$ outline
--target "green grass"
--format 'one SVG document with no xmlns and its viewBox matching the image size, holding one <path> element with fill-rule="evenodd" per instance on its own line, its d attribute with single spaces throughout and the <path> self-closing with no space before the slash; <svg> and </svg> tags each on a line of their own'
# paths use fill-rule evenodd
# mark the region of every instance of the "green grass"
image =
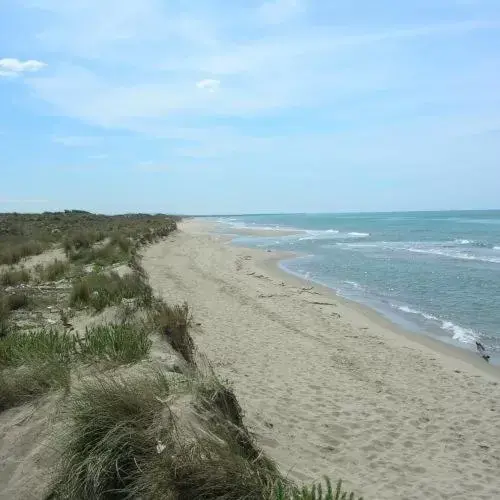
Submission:
<svg viewBox="0 0 500 500">
<path fill-rule="evenodd" d="M 30 332 L 12 331 L 0 340 L 0 411 L 23 403 L 55 388 L 68 386 L 71 367 L 76 363 L 96 363 L 129 364 L 139 361 L 147 356 L 151 347 L 151 343 L 144 328 L 129 324 L 111 324 L 89 328 L 84 338 L 79 338 L 68 333 L 54 330 L 39 330 Z"/>
<path fill-rule="evenodd" d="M 136 298 L 140 304 L 146 306 L 151 304 L 152 300 L 152 291 L 149 285 L 144 281 L 142 277 L 135 273 L 128 274 L 122 277 L 115 272 L 108 273 L 98 272 L 79 279 L 74 282 L 70 297 L 70 305 L 76 307 L 90 307 L 97 311 L 101 311 L 111 305 L 117 305 L 121 303 L 123 299 L 129 299 Z"/>
<path fill-rule="evenodd" d="M 27 366 L 23 366 L 16 369 L 5 369 L 0 372 L 0 411 L 4 411 L 8 409 L 28 402 L 52 390 L 63 388 L 69 388 L 70 382 L 70 371 L 68 366 L 64 364 L 54 363 L 39 363 Z"/>
<path fill-rule="evenodd" d="M 23 365 L 46 363 L 69 364 L 73 362 L 105 361 L 120 364 L 126 364 L 136 362 L 147 356 L 151 347 L 151 342 L 144 327 L 140 325 L 130 324 L 110 324 L 97 326 L 87 329 L 86 334 L 83 338 L 53 329 L 43 329 L 27 332 L 16 331 L 4 338 L 0 339 L 0 367 L 17 367 Z"/>
<path fill-rule="evenodd" d="M 148 356 L 152 343 L 144 326 L 135 324 L 128 324 L 112 324 L 95 326 L 87 329 L 85 337 L 81 344 L 80 355 L 83 360 L 104 360 L 121 364 L 135 363 Z"/>
<path fill-rule="evenodd" d="M 175 350 L 180 353 L 185 360 L 190 363 L 194 363 L 194 356 L 195 348 L 194 343 L 189 333 L 189 327 L 191 323 L 191 316 L 187 302 L 186 304 L 170 306 L 162 301 L 155 301 L 154 308 L 151 317 L 154 326 L 168 341 Z"/>
<path fill-rule="evenodd" d="M 341 480 L 338 481 L 334 490 L 332 484 L 329 478 L 325 476 L 325 486 L 323 487 L 322 483 L 317 483 L 310 486 L 304 486 L 301 488 L 291 485 L 284 486 L 282 483 L 277 483 L 274 496 L 272 500 L 363 500 L 362 497 L 358 497 L 352 492 L 348 492 L 343 489 Z"/>
<path fill-rule="evenodd" d="M 13 269 L 5 271 L 0 275 L 0 285 L 5 286 L 15 286 L 20 284 L 24 284 L 29 282 L 31 277 L 29 271 L 23 268 L 21 269 Z"/>
<path fill-rule="evenodd" d="M 75 337 L 65 332 L 61 332 L 54 329 L 38 329 L 38 330 L 27 332 L 16 331 L 4 338 L 0 339 L 0 367 L 17 367 L 23 365 L 37 365 L 43 363 L 47 363 L 65 365 L 71 362 L 77 352 L 77 343 Z"/>
</svg>

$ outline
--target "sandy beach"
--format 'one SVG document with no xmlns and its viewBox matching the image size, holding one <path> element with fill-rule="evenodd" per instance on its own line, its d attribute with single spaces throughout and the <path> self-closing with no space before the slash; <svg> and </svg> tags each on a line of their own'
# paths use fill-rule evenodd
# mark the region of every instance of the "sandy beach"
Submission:
<svg viewBox="0 0 500 500">
<path fill-rule="evenodd" d="M 155 291 L 171 303 L 187 300 L 194 314 L 193 336 L 200 351 L 208 356 L 221 376 L 232 382 L 246 416 L 246 423 L 266 452 L 292 477 L 301 481 L 321 478 L 325 474 L 334 479 L 343 478 L 348 485 L 368 499 L 491 499 L 500 497 L 500 440 L 500 372 L 474 355 L 419 335 L 404 332 L 362 306 L 343 300 L 327 289 L 306 283 L 279 270 L 276 264 L 283 255 L 230 246 L 224 237 L 207 234 L 211 227 L 195 219 L 180 224 L 180 230 L 144 251 L 144 265 Z"/>
</svg>

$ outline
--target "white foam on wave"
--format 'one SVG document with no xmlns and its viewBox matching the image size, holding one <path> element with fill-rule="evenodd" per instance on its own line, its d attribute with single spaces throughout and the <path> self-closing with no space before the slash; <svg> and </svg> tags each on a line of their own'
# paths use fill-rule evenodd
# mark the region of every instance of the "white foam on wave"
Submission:
<svg viewBox="0 0 500 500">
<path fill-rule="evenodd" d="M 474 243 L 475 242 L 467 239 L 457 239 L 453 241 L 455 242 L 453 243 L 460 245 L 469 245 Z"/>
<path fill-rule="evenodd" d="M 394 307 L 403 312 L 411 314 L 419 315 L 429 320 L 440 321 L 439 318 L 436 317 L 430 314 L 425 313 L 421 311 L 413 309 L 405 305 L 399 306 L 401 305 L 398 305 L 390 304 Z"/>
<path fill-rule="evenodd" d="M 370 233 L 354 232 L 349 232 L 348 234 L 349 236 L 360 237 L 369 237 L 370 235 Z"/>
<path fill-rule="evenodd" d="M 227 219 L 223 218 L 216 221 L 220 224 L 223 224 L 237 230 L 253 230 L 257 231 L 280 232 L 286 232 L 295 231 L 302 232 L 302 230 L 289 227 L 284 227 L 277 225 L 261 225 L 248 223 L 234 219 Z"/>
<path fill-rule="evenodd" d="M 476 261 L 495 263 L 500 264 L 500 258 L 474 255 L 468 253 L 447 251 L 439 249 L 433 248 L 417 248 L 411 247 L 406 249 L 411 252 L 416 253 L 434 255 L 463 260 Z"/>
<path fill-rule="evenodd" d="M 468 328 L 464 328 L 449 321 L 442 321 L 442 328 L 453 333 L 453 339 L 461 342 L 470 344 L 475 342 L 478 337 L 474 331 Z"/>
<path fill-rule="evenodd" d="M 417 310 L 405 305 L 399 305 L 391 304 L 391 306 L 405 313 L 410 314 L 418 315 L 428 320 L 434 321 L 438 323 L 440 328 L 451 333 L 452 333 L 452 338 L 460 342 L 469 344 L 474 343 L 478 336 L 472 329 L 462 327 L 451 322 L 452 321 L 443 320 L 433 315 Z"/>
<path fill-rule="evenodd" d="M 500 250 L 500 246 L 495 246 L 494 245 L 493 250 Z"/>
<path fill-rule="evenodd" d="M 364 287 L 358 283 L 353 281 L 345 280 L 344 279 L 343 283 L 347 284 L 358 290 L 360 290 L 364 289 Z"/>
</svg>

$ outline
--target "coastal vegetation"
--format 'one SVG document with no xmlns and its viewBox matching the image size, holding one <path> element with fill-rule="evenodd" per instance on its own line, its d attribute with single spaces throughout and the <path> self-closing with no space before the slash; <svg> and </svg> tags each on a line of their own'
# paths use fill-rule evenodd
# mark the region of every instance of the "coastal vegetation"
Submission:
<svg viewBox="0 0 500 500">
<path fill-rule="evenodd" d="M 188 303 L 170 304 L 154 294 L 141 263 L 140 252 L 142 247 L 167 236 L 176 230 L 177 218 L 146 214 L 114 216 L 96 215 L 81 211 L 68 211 L 60 213 L 0 215 L 0 407 L 4 424 L 26 405 L 42 408 L 55 401 L 49 420 L 54 426 L 49 449 L 57 450 L 58 460 L 47 470 L 46 483 L 32 485 L 38 496 L 48 499 L 186 499 L 353 500 L 356 496 L 343 490 L 341 482 L 333 486 L 329 480 L 308 486 L 298 486 L 286 477 L 272 460 L 264 454 L 245 425 L 242 409 L 230 384 L 219 379 L 191 336 L 192 314 Z"/>
</svg>

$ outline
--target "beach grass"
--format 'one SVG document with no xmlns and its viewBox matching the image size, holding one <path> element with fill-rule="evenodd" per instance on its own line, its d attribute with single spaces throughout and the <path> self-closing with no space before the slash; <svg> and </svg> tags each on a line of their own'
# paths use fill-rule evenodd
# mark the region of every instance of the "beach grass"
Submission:
<svg viewBox="0 0 500 500">
<path fill-rule="evenodd" d="M 142 214 L 117 216 L 94 215 L 82 210 L 43 214 L 0 214 L 0 249 L 0 263 L 14 264 L 55 245 L 63 246 L 68 260 L 57 260 L 34 269 L 35 283 L 56 281 L 74 275 L 68 303 L 71 307 L 99 312 L 114 304 L 123 317 L 121 322 L 88 326 L 83 333 L 46 328 L 21 330 L 17 309 L 42 307 L 39 301 L 34 302 L 27 290 L 0 291 L 0 411 L 30 402 L 51 391 L 65 390 L 57 416 L 66 427 L 66 432 L 58 435 L 62 459 L 54 472 L 50 498 L 63 500 L 82 499 L 109 500 L 130 498 L 156 500 L 198 499 L 209 500 L 354 500 L 354 495 L 343 492 L 340 482 L 335 491 L 329 481 L 300 489 L 280 473 L 277 467 L 258 446 L 244 424 L 242 410 L 232 389 L 218 379 L 210 368 L 197 366 L 195 345 L 190 334 L 192 315 L 188 304 L 172 305 L 154 297 L 139 256 L 139 247 L 169 235 L 176 229 L 176 219 Z M 152 350 L 152 332 L 159 333 L 190 366 L 183 374 L 177 372 L 145 371 L 147 364 L 132 365 L 148 358 Z M 31 273 L 22 269 L 9 269 L 0 276 L 2 286 L 18 286 L 31 281 Z M 111 270 L 110 265 L 125 262 L 133 271 L 125 276 Z M 87 274 L 92 263 L 95 270 Z"/>
<path fill-rule="evenodd" d="M 86 381 L 71 394 L 65 409 L 68 415 L 70 426 L 62 441 L 63 451 L 60 472 L 55 482 L 52 498 L 59 499 L 88 498 L 102 499 L 107 498 L 139 498 L 132 495 L 137 489 L 138 477 L 157 452 L 155 439 L 148 434 L 148 430 L 153 426 L 163 407 L 161 400 L 170 394 L 170 384 L 166 377 L 159 375 L 155 377 L 126 378 L 122 377 L 99 377 Z"/>
<path fill-rule="evenodd" d="M 6 287 L 11 286 L 15 286 L 21 284 L 25 284 L 29 282 L 31 278 L 30 273 L 27 269 L 23 268 L 19 269 L 12 268 L 3 272 L 0 276 L 0 285 Z"/>
<path fill-rule="evenodd" d="M 68 389 L 70 384 L 70 369 L 68 365 L 59 363 L 49 362 L 42 362 L 19 367 L 14 369 L 4 369 L 0 371 L 0 412 L 8 409 L 28 402 L 50 391 L 63 388 Z"/>
<path fill-rule="evenodd" d="M 79 278 L 74 281 L 70 296 L 70 305 L 74 307 L 90 307 L 98 312 L 112 305 L 117 305 L 121 303 L 123 299 L 136 299 L 140 304 L 145 306 L 150 305 L 153 299 L 151 287 L 144 280 L 141 276 L 136 273 L 132 273 L 122 276 L 115 272 L 96 272 L 87 276 Z"/>
<path fill-rule="evenodd" d="M 0 339 L 6 336 L 10 330 L 10 325 L 9 320 L 11 315 L 11 311 L 9 305 L 8 305 L 6 296 L 0 291 Z"/>
<path fill-rule="evenodd" d="M 17 367 L 23 365 L 37 365 L 45 363 L 65 365 L 69 364 L 74 357 L 77 351 L 77 345 L 76 338 L 71 334 L 53 329 L 45 329 L 41 328 L 33 331 L 22 331 L 16 330 L 4 338 L 0 339 L 0 367 Z"/>
<path fill-rule="evenodd" d="M 253 460 L 241 453 L 241 448 L 235 437 L 238 432 L 234 423 L 229 421 L 217 427 L 219 434 L 197 433 L 192 427 L 183 425 L 178 412 L 182 405 L 176 407 L 175 398 L 181 397 L 187 386 L 167 375 L 160 373 L 133 379 L 122 377 L 101 377 L 85 383 L 70 396 L 67 409 L 71 425 L 64 437 L 62 466 L 54 486 L 53 499 L 73 498 L 230 499 L 271 499 L 279 474 L 273 463 L 256 450 L 252 452 Z M 198 420 L 227 418 L 214 407 Z M 224 441 L 219 437 L 221 428 L 232 429 L 223 437 L 234 441 Z"/>
<path fill-rule="evenodd" d="M 24 258 L 31 256 L 40 254 L 47 248 L 46 244 L 40 241 L 26 241 L 26 242 L 0 247 L 0 264 L 11 265 L 19 263 Z"/>
<path fill-rule="evenodd" d="M 195 348 L 194 343 L 189 332 L 189 327 L 191 323 L 191 314 L 187 303 L 171 306 L 160 300 L 156 300 L 154 304 L 153 311 L 151 315 L 151 319 L 156 330 L 163 335 L 174 349 L 181 354 L 184 359 L 189 363 L 193 363 Z"/>
<path fill-rule="evenodd" d="M 148 356 L 152 345 L 148 332 L 144 325 L 136 324 L 119 323 L 115 324 L 100 325 L 87 328 L 84 338 L 80 343 L 79 357 L 83 360 L 89 361 L 104 360 L 120 364 L 127 364 L 137 362 Z"/>
<path fill-rule="evenodd" d="M 57 281 L 61 279 L 67 275 L 71 268 L 70 263 L 66 261 L 55 259 L 54 261 L 44 266 L 42 265 L 36 267 L 36 271 L 40 280 L 46 282 L 52 282 Z"/>
</svg>

